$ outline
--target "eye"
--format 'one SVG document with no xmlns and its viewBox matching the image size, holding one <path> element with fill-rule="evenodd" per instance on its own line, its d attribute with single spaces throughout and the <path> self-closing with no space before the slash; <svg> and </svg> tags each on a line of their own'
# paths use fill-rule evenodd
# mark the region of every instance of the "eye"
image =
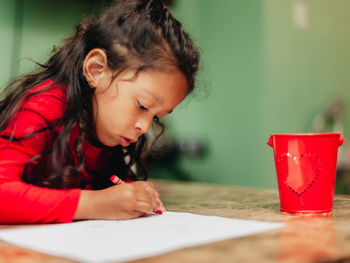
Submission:
<svg viewBox="0 0 350 263">
<path fill-rule="evenodd" d="M 159 121 L 160 121 L 158 116 L 154 116 L 153 118 L 155 123 L 159 123 Z"/>
<path fill-rule="evenodd" d="M 144 106 L 139 102 L 138 103 L 138 108 L 143 111 L 147 111 L 149 109 Z"/>
<path fill-rule="evenodd" d="M 149 111 L 147 110 L 149 109 L 144 106 L 138 101 L 137 104 L 138 108 L 142 111 Z M 160 121 L 158 116 L 154 116 L 153 119 L 153 120 L 155 123 L 159 123 L 159 121 Z"/>
</svg>

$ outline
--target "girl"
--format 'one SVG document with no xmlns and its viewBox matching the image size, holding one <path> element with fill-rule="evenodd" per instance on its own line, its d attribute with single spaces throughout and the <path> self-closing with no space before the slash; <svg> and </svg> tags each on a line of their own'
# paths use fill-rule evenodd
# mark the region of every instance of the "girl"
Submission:
<svg viewBox="0 0 350 263">
<path fill-rule="evenodd" d="M 148 177 L 141 163 L 141 154 L 146 142 L 145 134 L 150 128 L 151 124 L 168 114 L 193 90 L 199 57 L 197 49 L 180 24 L 158 0 L 124 0 L 113 6 L 98 18 L 83 22 L 78 26 L 74 35 L 66 40 L 39 72 L 16 79 L 4 90 L 6 96 L 0 103 L 0 223 L 34 223 L 67 222 L 83 219 L 127 219 L 149 214 L 154 210 L 165 211 L 157 191 L 151 183 L 135 180 Z M 115 173 L 123 180 L 133 181 L 127 184 L 113 185 L 109 178 Z"/>
</svg>

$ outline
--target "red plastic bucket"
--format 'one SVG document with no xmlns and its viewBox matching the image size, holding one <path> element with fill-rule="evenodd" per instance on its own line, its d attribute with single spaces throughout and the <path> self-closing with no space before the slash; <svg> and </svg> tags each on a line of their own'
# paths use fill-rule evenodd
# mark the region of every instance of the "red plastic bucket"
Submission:
<svg viewBox="0 0 350 263">
<path fill-rule="evenodd" d="M 319 213 L 332 211 L 335 181 L 338 147 L 342 145 L 345 141 L 343 137 L 340 133 L 304 133 L 302 134 L 272 134 L 267 144 L 273 148 L 280 198 L 281 211 L 294 213 L 299 212 L 317 212 Z"/>
</svg>

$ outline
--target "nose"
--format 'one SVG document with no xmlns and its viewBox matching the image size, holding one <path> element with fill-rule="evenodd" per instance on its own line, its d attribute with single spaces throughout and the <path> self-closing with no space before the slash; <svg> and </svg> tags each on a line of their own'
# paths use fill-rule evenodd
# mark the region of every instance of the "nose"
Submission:
<svg viewBox="0 0 350 263">
<path fill-rule="evenodd" d="M 153 121 L 153 118 L 142 118 L 138 119 L 135 125 L 135 128 L 139 131 L 140 135 L 148 132 L 149 131 Z"/>
</svg>

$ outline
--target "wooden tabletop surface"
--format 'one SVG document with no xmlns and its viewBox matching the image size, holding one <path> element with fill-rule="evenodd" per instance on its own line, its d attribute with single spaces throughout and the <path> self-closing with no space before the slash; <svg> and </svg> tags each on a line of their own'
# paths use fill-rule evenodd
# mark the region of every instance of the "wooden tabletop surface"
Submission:
<svg viewBox="0 0 350 263">
<path fill-rule="evenodd" d="M 350 196 L 340 195 L 335 195 L 333 212 L 325 214 L 289 214 L 280 212 L 278 190 L 272 190 L 194 183 L 184 183 L 161 181 L 154 182 L 168 211 L 188 212 L 206 215 L 213 215 L 236 218 L 280 222 L 286 223 L 283 228 L 258 234 L 187 248 L 156 256 L 133 261 L 135 263 L 143 262 L 152 263 L 213 262 L 217 263 L 234 262 L 350 262 Z M 29 263 L 38 263 L 75 262 L 71 260 L 52 256 L 14 246 L 0 241 L 0 263 L 24 262 Z M 0 228 L 17 227 L 15 226 L 0 226 Z"/>
</svg>

